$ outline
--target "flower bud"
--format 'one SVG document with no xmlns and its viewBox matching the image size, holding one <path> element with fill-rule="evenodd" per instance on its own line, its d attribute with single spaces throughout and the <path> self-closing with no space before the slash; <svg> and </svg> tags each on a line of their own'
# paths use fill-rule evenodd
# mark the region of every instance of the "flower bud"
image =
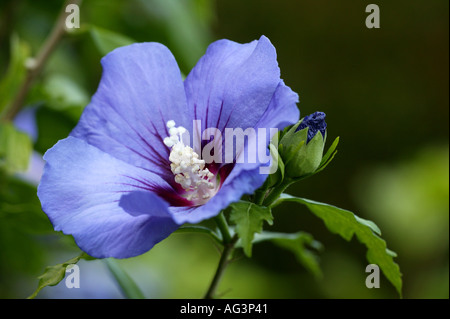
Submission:
<svg viewBox="0 0 450 319">
<path fill-rule="evenodd" d="M 305 117 L 287 131 L 280 140 L 279 152 L 285 164 L 285 171 L 287 176 L 294 179 L 302 178 L 314 173 L 319 167 L 322 160 L 326 134 L 326 130 L 325 113 L 321 112 L 316 112 Z"/>
</svg>

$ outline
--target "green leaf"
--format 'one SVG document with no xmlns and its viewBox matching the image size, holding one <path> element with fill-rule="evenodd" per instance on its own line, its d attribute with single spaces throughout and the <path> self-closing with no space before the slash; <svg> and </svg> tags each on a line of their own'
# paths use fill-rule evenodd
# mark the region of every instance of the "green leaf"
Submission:
<svg viewBox="0 0 450 319">
<path fill-rule="evenodd" d="M 108 258 L 104 260 L 108 268 L 116 280 L 122 292 L 126 298 L 131 299 L 146 299 L 142 292 L 137 285 L 125 271 L 119 265 L 114 258 Z"/>
<path fill-rule="evenodd" d="M 80 255 L 69 260 L 63 263 L 52 266 L 47 266 L 43 274 L 38 277 L 39 280 L 38 287 L 33 294 L 28 297 L 28 299 L 32 299 L 36 297 L 39 292 L 45 287 L 50 286 L 54 286 L 64 279 L 66 273 L 66 269 L 68 266 L 76 264 L 79 260 L 83 259 L 90 260 L 95 259 L 85 253 L 81 253 Z"/>
<path fill-rule="evenodd" d="M 29 45 L 25 42 L 20 40 L 17 35 L 13 35 L 11 39 L 11 54 L 10 52 L 11 59 L 7 70 L 5 76 L 1 79 L 0 84 L 0 114 L 7 109 L 7 107 L 15 95 L 20 85 L 25 77 L 27 71 L 26 66 L 26 62 L 30 55 L 30 50 Z"/>
<path fill-rule="evenodd" d="M 235 232 L 239 235 L 244 252 L 249 257 L 251 257 L 252 245 L 254 234 L 262 232 L 264 220 L 271 225 L 273 221 L 273 217 L 271 213 L 271 209 L 267 207 L 257 205 L 253 203 L 242 201 L 231 204 L 230 221 L 236 224 Z"/>
<path fill-rule="evenodd" d="M 136 41 L 128 37 L 118 33 L 105 29 L 94 26 L 90 26 L 89 31 L 90 29 L 90 34 L 93 40 L 96 47 L 101 55 L 105 55 L 117 48 L 123 46 L 129 45 L 135 43 Z"/>
<path fill-rule="evenodd" d="M 387 249 L 386 242 L 378 236 L 381 234 L 379 228 L 371 221 L 360 218 L 350 211 L 339 208 L 331 205 L 297 197 L 286 194 L 282 194 L 279 199 L 271 206 L 273 207 L 285 201 L 291 201 L 303 204 L 313 213 L 323 221 L 328 229 L 333 233 L 339 235 L 348 241 L 355 235 L 361 243 L 367 247 L 367 260 L 372 264 L 377 264 L 383 272 L 386 277 L 396 289 L 401 297 L 402 281 L 399 265 L 394 262 L 393 258 L 395 253 Z"/>
<path fill-rule="evenodd" d="M 270 241 L 282 248 L 289 250 L 295 255 L 299 263 L 302 265 L 317 278 L 322 278 L 322 272 L 319 265 L 319 259 L 315 251 L 321 251 L 323 248 L 322 244 L 314 239 L 311 234 L 303 232 L 292 233 L 292 234 L 264 231 L 260 234 L 255 234 L 253 242 L 254 244 L 262 241 Z"/>
<path fill-rule="evenodd" d="M 27 171 L 29 161 L 32 151 L 32 144 L 28 135 L 16 129 L 13 124 L 4 122 L 6 123 L 0 123 L 0 167 L 4 167 L 6 171 L 11 173 L 21 171 Z"/>
</svg>

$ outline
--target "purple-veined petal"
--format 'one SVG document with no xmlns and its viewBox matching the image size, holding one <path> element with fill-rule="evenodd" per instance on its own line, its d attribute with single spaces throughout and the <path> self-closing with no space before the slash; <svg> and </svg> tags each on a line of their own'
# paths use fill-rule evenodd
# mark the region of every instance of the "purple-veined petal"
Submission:
<svg viewBox="0 0 450 319">
<path fill-rule="evenodd" d="M 202 121 L 202 128 L 217 128 L 222 131 L 226 127 L 234 128 L 239 127 L 243 129 L 255 126 L 267 108 L 280 81 L 280 72 L 276 58 L 276 50 L 266 37 L 262 36 L 258 41 L 242 44 L 227 40 L 219 40 L 210 45 L 205 54 L 189 74 L 185 81 L 186 94 L 190 112 L 194 119 Z"/>
<path fill-rule="evenodd" d="M 294 124 L 299 121 L 300 112 L 296 104 L 300 101 L 299 100 L 297 93 L 293 92 L 289 87 L 285 85 L 283 81 L 280 81 L 272 97 L 272 99 L 268 107 L 257 123 L 255 127 L 266 128 L 276 128 L 280 130 L 284 129 L 286 126 Z"/>
<path fill-rule="evenodd" d="M 169 151 L 162 141 L 168 135 L 166 125 L 167 120 L 175 120 L 178 125 L 187 126 L 191 121 L 186 102 L 186 98 L 179 68 L 172 54 L 165 46 L 157 43 L 140 43 L 116 49 L 102 59 L 103 74 L 97 91 L 83 113 L 77 126 L 70 135 L 84 140 L 105 152 L 132 165 L 140 167 L 155 172 L 169 180 L 174 176 L 170 173 Z"/>
<path fill-rule="evenodd" d="M 158 175 L 119 160 L 78 138 L 69 137 L 60 141 L 43 156 L 46 161 L 45 171 L 38 189 L 38 194 L 43 208 L 57 231 L 62 231 L 66 234 L 71 234 L 81 249 L 97 258 L 108 257 L 124 258 L 138 255 L 147 251 L 177 228 L 168 209 L 168 204 L 155 194 L 155 189 L 170 188 Z"/>
<path fill-rule="evenodd" d="M 251 165 L 255 163 L 244 163 L 245 165 L 238 166 L 236 169 L 240 171 L 243 170 L 251 170 L 262 165 L 264 166 L 268 166 L 269 158 L 268 160 L 269 154 L 268 146 L 271 139 L 273 144 L 278 144 L 277 140 L 272 140 L 273 136 L 277 131 L 282 130 L 289 125 L 295 124 L 299 120 L 300 112 L 297 106 L 298 100 L 298 95 L 294 92 L 280 80 L 279 84 L 277 87 L 267 108 L 259 120 L 254 129 L 255 135 L 254 139 L 255 143 L 251 144 L 247 142 L 244 145 L 244 150 L 240 151 L 241 156 L 256 153 L 255 157 L 257 160 L 256 165 Z"/>
<path fill-rule="evenodd" d="M 282 129 L 287 125 L 296 123 L 299 118 L 299 111 L 296 105 L 298 97 L 280 78 L 280 72 L 277 61 L 275 48 L 265 36 L 261 36 L 260 40 L 245 44 L 241 44 L 227 40 L 219 40 L 210 45 L 206 53 L 200 60 L 185 80 L 185 87 L 190 111 L 196 120 L 201 120 L 201 132 L 206 128 L 217 128 L 222 134 L 222 139 L 226 128 L 246 130 L 248 128 L 273 128 Z M 200 136 L 200 132 L 193 132 L 193 136 Z M 267 140 L 272 136 L 267 132 Z M 203 141 L 201 145 L 205 145 L 209 141 Z M 222 149 L 222 157 L 226 151 Z M 234 156 L 239 152 L 235 149 Z M 199 152 L 199 148 L 194 150 Z"/>
</svg>

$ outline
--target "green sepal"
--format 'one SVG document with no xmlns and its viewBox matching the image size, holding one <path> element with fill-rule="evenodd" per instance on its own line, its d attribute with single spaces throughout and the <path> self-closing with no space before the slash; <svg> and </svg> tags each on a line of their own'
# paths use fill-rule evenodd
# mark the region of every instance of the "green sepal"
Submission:
<svg viewBox="0 0 450 319">
<path fill-rule="evenodd" d="M 319 130 L 314 137 L 307 143 L 302 146 L 287 168 L 287 173 L 290 177 L 295 178 L 302 177 L 314 173 L 319 166 L 322 160 L 323 155 L 324 143 L 324 138 Z M 302 130 L 307 135 L 308 127 Z"/>
<path fill-rule="evenodd" d="M 280 133 L 279 152 L 283 158 L 284 164 L 287 165 L 289 161 L 293 158 L 306 141 L 307 137 L 306 133 L 300 131 L 296 132 L 296 130 L 301 123 L 301 120 L 297 123 L 281 134 Z"/>
<path fill-rule="evenodd" d="M 280 141 L 280 153 L 285 165 L 285 175 L 292 179 L 300 179 L 309 175 L 311 175 L 319 168 L 322 161 L 325 138 L 319 130 L 314 137 L 308 142 L 307 141 L 308 127 L 305 128 L 296 132 L 297 129 L 301 122 L 300 121 L 289 129 L 283 136 Z"/>
<path fill-rule="evenodd" d="M 339 137 L 337 137 L 327 151 L 323 157 L 318 169 L 313 173 L 315 174 L 323 170 L 334 158 L 337 152 L 337 149 L 336 149 L 339 142 Z"/>
</svg>

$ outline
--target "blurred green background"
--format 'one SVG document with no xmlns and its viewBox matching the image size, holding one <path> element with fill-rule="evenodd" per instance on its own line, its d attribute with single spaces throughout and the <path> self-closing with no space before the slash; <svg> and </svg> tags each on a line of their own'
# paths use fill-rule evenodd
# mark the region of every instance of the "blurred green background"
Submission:
<svg viewBox="0 0 450 319">
<path fill-rule="evenodd" d="M 59 44 L 27 96 L 26 108 L 36 121 L 37 135 L 33 141 L 33 149 L 41 155 L 58 140 L 67 136 L 97 87 L 101 74 L 100 58 L 116 46 L 133 42 L 156 41 L 165 44 L 175 55 L 183 73 L 187 74 L 212 41 L 225 38 L 244 43 L 266 35 L 276 47 L 282 78 L 300 97 L 299 108 L 303 116 L 319 110 L 327 114 L 329 142 L 340 135 L 339 153 L 327 170 L 287 190 L 292 194 L 328 203 L 351 210 L 361 217 L 372 220 L 380 227 L 389 248 L 397 252 L 404 283 L 403 294 L 405 298 L 449 298 L 449 151 L 448 147 L 449 73 L 449 1 L 375 1 L 380 8 L 381 29 L 368 29 L 365 25 L 367 1 L 214 0 L 85 0 L 80 7 L 81 28 L 65 36 Z M 348 242 L 328 232 L 320 220 L 297 205 L 285 204 L 274 211 L 275 223 L 269 230 L 288 232 L 307 231 L 326 247 L 320 254 L 324 278 L 316 279 L 298 264 L 291 253 L 268 243 L 255 246 L 252 259 L 241 258 L 230 265 L 218 290 L 227 298 L 397 298 L 394 288 L 383 277 L 379 290 L 365 287 L 365 248 L 355 240 Z M 79 253 L 71 239 L 53 231 L 36 196 L 36 178 L 31 179 L 3 168 L 0 172 L 0 298 L 26 298 L 37 286 L 37 278 L 47 266 L 66 261 Z M 144 255 L 118 262 L 150 298 L 199 298 L 203 296 L 214 273 L 219 257 L 218 251 L 210 239 L 201 235 L 174 234 Z M 1 1 L 0 6 L 0 108 L 10 102 L 24 76 L 24 64 L 27 56 L 34 56 L 47 36 L 62 6 L 62 1 Z M 57 286 L 44 288 L 38 298 L 120 298 L 121 294 L 102 261 L 80 261 L 81 289 L 67 289 L 63 282 Z M 39 171 L 39 154 L 36 166 Z"/>
</svg>

